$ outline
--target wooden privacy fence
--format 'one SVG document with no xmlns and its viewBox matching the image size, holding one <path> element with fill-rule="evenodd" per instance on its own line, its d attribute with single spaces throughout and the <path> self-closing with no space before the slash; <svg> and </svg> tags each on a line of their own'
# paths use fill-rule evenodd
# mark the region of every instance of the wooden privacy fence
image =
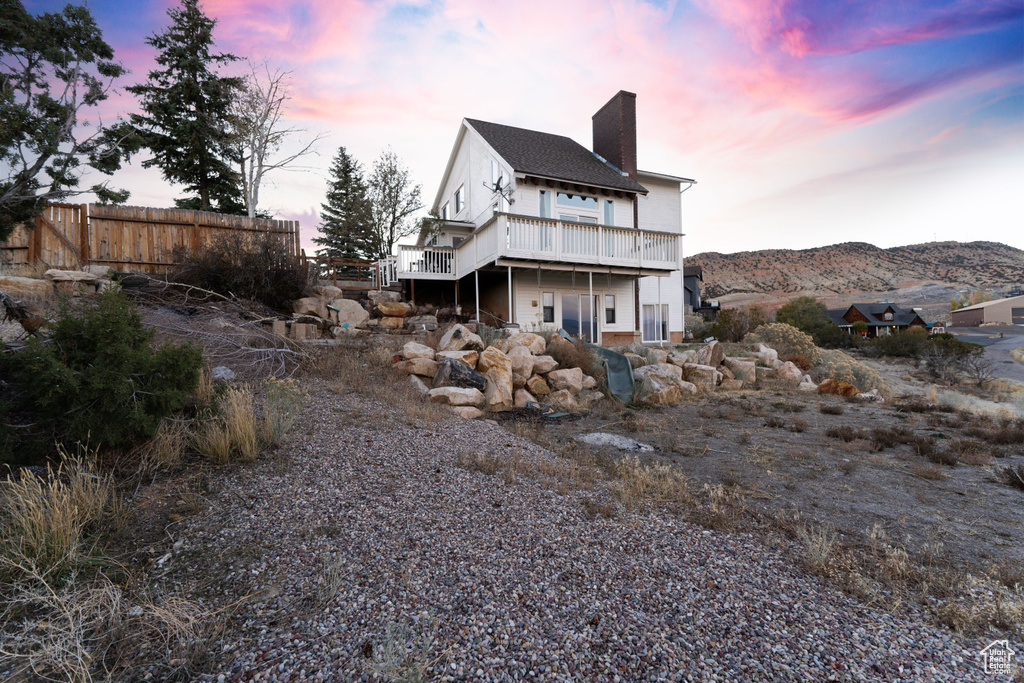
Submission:
<svg viewBox="0 0 1024 683">
<path fill-rule="evenodd" d="M 252 218 L 181 209 L 165 209 L 91 204 L 85 205 L 51 204 L 36 218 L 34 230 L 19 226 L 6 242 L 0 243 L 0 258 L 7 262 L 43 265 L 50 268 L 77 268 L 92 264 L 109 266 L 119 270 L 143 272 L 161 272 L 175 265 L 175 249 L 182 248 L 193 252 L 219 238 L 231 235 L 273 234 L 281 240 L 291 255 L 300 258 L 299 222 Z"/>
<path fill-rule="evenodd" d="M 346 289 L 379 289 L 382 284 L 380 279 L 379 266 L 378 262 L 359 259 L 315 256 L 307 256 L 303 250 L 300 256 L 299 262 L 305 269 L 307 280 L 314 276 L 317 281 L 324 282 L 330 282 L 334 286 Z"/>
</svg>

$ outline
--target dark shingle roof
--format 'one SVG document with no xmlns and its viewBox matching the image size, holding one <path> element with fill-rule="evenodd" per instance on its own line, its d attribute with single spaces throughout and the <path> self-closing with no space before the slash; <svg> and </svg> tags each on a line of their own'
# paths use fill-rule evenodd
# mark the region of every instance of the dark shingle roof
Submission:
<svg viewBox="0 0 1024 683">
<path fill-rule="evenodd" d="M 647 190 L 635 180 L 623 175 L 578 143 L 567 137 L 471 119 L 465 119 L 516 172 L 575 183 L 646 194 Z"/>
<path fill-rule="evenodd" d="M 847 308 L 826 310 L 826 312 L 835 324 L 839 326 L 845 326 L 850 325 L 843 316 L 852 308 L 856 309 L 867 317 L 869 326 L 908 326 L 919 316 L 913 310 L 907 311 L 895 304 L 889 303 L 856 303 Z M 894 311 L 893 320 L 889 321 L 883 319 L 884 312 L 890 308 Z"/>
<path fill-rule="evenodd" d="M 702 266 L 684 266 L 683 273 L 683 277 L 698 277 L 702 282 Z"/>
</svg>

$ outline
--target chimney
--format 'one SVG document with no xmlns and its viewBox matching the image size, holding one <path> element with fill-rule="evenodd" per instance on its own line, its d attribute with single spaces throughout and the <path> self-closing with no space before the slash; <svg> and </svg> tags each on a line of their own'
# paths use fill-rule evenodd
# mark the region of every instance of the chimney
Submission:
<svg viewBox="0 0 1024 683">
<path fill-rule="evenodd" d="M 593 127 L 593 151 L 624 172 L 633 179 L 637 179 L 636 105 L 636 94 L 624 91 L 620 91 L 610 100 L 592 117 Z"/>
</svg>

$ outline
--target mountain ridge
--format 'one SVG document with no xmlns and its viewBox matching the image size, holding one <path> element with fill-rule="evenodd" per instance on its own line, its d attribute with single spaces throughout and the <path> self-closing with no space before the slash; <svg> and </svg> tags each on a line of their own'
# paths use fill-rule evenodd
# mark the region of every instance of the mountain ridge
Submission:
<svg viewBox="0 0 1024 683">
<path fill-rule="evenodd" d="M 686 266 L 702 266 L 705 298 L 741 298 L 745 295 L 766 295 L 772 298 L 807 294 L 830 298 L 855 293 L 891 293 L 926 285 L 936 285 L 945 290 L 972 289 L 996 290 L 1024 284 L 1024 251 L 999 242 L 975 241 L 971 242 L 936 242 L 883 248 L 863 242 L 849 242 L 800 250 L 774 249 L 731 253 L 705 252 L 686 258 Z"/>
</svg>

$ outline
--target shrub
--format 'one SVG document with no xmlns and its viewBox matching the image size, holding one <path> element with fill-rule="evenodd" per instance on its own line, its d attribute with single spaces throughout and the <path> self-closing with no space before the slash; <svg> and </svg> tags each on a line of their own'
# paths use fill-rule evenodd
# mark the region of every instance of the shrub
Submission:
<svg viewBox="0 0 1024 683">
<path fill-rule="evenodd" d="M 839 404 L 828 403 L 819 405 L 819 412 L 823 414 L 832 415 L 842 415 L 845 411 L 844 407 Z"/>
<path fill-rule="evenodd" d="M 719 312 L 715 322 L 711 327 L 710 334 L 723 342 L 739 342 L 753 330 L 767 322 L 769 318 L 759 306 L 754 305 L 742 309 L 730 308 L 723 309 Z"/>
<path fill-rule="evenodd" d="M 606 375 L 603 362 L 591 349 L 587 347 L 585 342 L 579 339 L 575 339 L 570 343 L 557 343 L 548 345 L 548 352 L 559 364 L 563 368 L 579 367 L 584 374 L 595 378 L 600 382 Z"/>
<path fill-rule="evenodd" d="M 152 331 L 145 329 L 138 311 L 117 288 L 104 291 L 96 305 L 85 304 L 76 312 L 65 299 L 62 303 L 48 343 L 32 338 L 24 350 L 0 359 L 0 376 L 6 383 L 2 390 L 10 404 L 11 414 L 18 415 L 20 423 L 32 426 L 16 432 L 22 457 L 37 456 L 54 444 L 92 443 L 117 448 L 151 438 L 162 418 L 182 409 L 198 382 L 202 358 L 201 350 L 189 344 L 178 347 L 168 344 L 155 351 L 151 348 Z"/>
<path fill-rule="evenodd" d="M 259 233 L 253 238 L 234 233 L 221 237 L 194 253 L 189 253 L 179 250 L 174 256 L 180 267 L 170 278 L 177 282 L 194 285 L 226 295 L 255 300 L 276 309 L 287 309 L 292 301 L 302 296 L 306 283 L 305 276 L 294 256 L 273 233 Z"/>
<path fill-rule="evenodd" d="M 845 442 L 851 442 L 866 437 L 866 433 L 862 430 L 846 425 L 834 427 L 830 427 L 825 432 L 826 436 L 833 438 L 839 439 Z"/>
<path fill-rule="evenodd" d="M 713 323 L 709 321 L 702 316 L 698 315 L 685 315 L 684 319 L 686 331 L 692 335 L 694 339 L 703 339 L 711 336 L 712 332 Z"/>
<path fill-rule="evenodd" d="M 764 343 L 777 351 L 780 358 L 787 358 L 795 356 L 801 356 L 809 360 L 812 364 L 817 365 L 820 351 L 815 345 L 811 336 L 804 333 L 790 325 L 782 323 L 771 323 L 758 327 L 744 338 L 744 343 Z"/>
<path fill-rule="evenodd" d="M 820 382 L 826 379 L 832 379 L 852 384 L 862 391 L 866 392 L 875 389 L 882 391 L 886 390 L 884 382 L 878 373 L 865 365 L 851 358 L 845 353 L 839 350 L 821 349 L 818 354 L 818 359 L 812 375 L 816 381 Z"/>
<path fill-rule="evenodd" d="M 793 355 L 783 359 L 790 362 L 791 362 L 804 372 L 810 371 L 814 365 L 806 356 L 798 355 Z"/>
<path fill-rule="evenodd" d="M 979 345 L 963 341 L 950 334 L 939 334 L 931 336 L 929 345 L 921 352 L 927 370 L 934 378 L 950 383 L 956 383 L 961 375 L 968 371 L 971 359 L 983 356 L 984 348 Z"/>
<path fill-rule="evenodd" d="M 922 355 L 929 344 L 929 333 L 922 327 L 912 327 L 892 334 L 880 336 L 867 342 L 864 346 L 865 350 L 881 356 L 918 358 Z"/>
</svg>

